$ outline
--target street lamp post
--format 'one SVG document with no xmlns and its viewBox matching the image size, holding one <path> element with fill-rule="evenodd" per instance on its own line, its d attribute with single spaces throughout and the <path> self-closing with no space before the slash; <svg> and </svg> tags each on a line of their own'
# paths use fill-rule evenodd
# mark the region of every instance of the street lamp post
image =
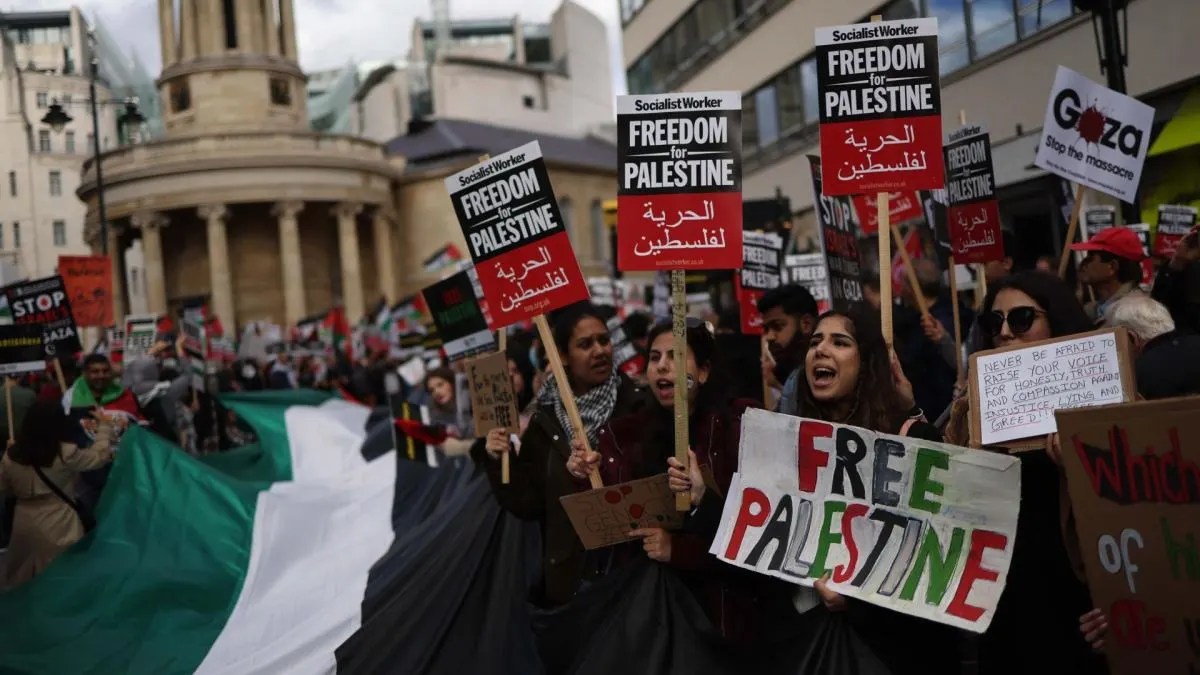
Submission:
<svg viewBox="0 0 1200 675">
<path fill-rule="evenodd" d="M 136 99 L 128 99 L 101 101 L 97 98 L 96 83 L 99 76 L 94 34 L 89 31 L 90 61 L 89 86 L 89 104 L 93 130 L 92 137 L 93 162 L 96 174 L 96 186 L 99 226 L 100 247 L 102 254 L 108 255 L 107 227 L 108 229 L 101 157 L 101 139 L 98 110 L 100 105 L 123 105 L 125 111 L 118 120 L 119 127 L 135 127 L 145 122 L 145 118 L 137 109 Z M 73 118 L 64 110 L 62 105 L 56 100 L 51 103 L 48 111 L 41 121 L 58 134 Z"/>
</svg>

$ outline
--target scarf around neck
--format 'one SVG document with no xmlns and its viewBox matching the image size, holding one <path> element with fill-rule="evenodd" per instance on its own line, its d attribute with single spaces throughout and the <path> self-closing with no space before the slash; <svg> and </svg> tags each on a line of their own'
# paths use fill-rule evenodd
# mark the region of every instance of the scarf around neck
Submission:
<svg viewBox="0 0 1200 675">
<path fill-rule="evenodd" d="M 610 418 L 615 407 L 620 380 L 620 376 L 614 370 L 605 382 L 589 390 L 575 399 L 589 443 L 594 449 L 598 441 L 600 428 Z M 557 420 L 568 435 L 573 438 L 573 429 L 559 393 L 556 381 L 552 373 L 547 379 L 538 397 L 539 405 L 553 405 Z"/>
<path fill-rule="evenodd" d="M 81 376 L 72 387 L 71 408 L 89 408 L 99 405 L 107 405 L 121 397 L 124 392 L 124 388 L 117 380 L 110 381 L 98 401 L 85 380 Z"/>
</svg>

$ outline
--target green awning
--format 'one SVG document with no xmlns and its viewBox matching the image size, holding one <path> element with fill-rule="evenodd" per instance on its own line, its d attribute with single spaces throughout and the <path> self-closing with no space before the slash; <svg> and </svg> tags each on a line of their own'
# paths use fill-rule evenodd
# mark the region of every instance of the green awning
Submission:
<svg viewBox="0 0 1200 675">
<path fill-rule="evenodd" d="M 1181 149 L 1200 144 L 1200 87 L 1191 90 L 1174 116 L 1165 126 L 1149 150 L 1148 156 L 1153 157 L 1169 153 Z"/>
</svg>

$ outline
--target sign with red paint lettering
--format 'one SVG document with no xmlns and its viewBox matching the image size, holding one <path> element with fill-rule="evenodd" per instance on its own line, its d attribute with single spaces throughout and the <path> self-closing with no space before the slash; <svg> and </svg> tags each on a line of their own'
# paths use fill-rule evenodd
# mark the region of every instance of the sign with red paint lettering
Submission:
<svg viewBox="0 0 1200 675">
<path fill-rule="evenodd" d="M 817 28 L 815 37 L 820 116 L 819 132 L 825 194 L 833 196 L 883 192 L 939 189 L 944 186 L 938 55 L 938 23 L 935 17 Z"/>
<path fill-rule="evenodd" d="M 739 466 L 728 492 L 721 524 L 710 552 L 727 563 L 810 588 L 825 574 L 831 574 L 829 587 L 841 594 L 904 613 L 979 633 L 987 630 L 1005 586 L 1013 552 L 1020 501 L 1020 466 L 1013 456 L 876 433 L 865 429 L 750 409 L 742 418 Z"/>
<path fill-rule="evenodd" d="M 1200 399 L 1193 397 L 1082 409 L 1062 410 L 1057 415 L 1064 467 L 1092 602 L 1104 611 L 1109 627 L 1104 649 L 1112 675 L 1141 675 L 1147 673 L 1183 673 L 1200 671 L 1200 604 L 1197 593 L 1200 588 Z"/>
<path fill-rule="evenodd" d="M 560 501 L 585 549 L 591 550 L 638 539 L 628 534 L 633 530 L 646 528 L 681 529 L 684 513 L 675 510 L 674 494 L 670 491 L 666 473 L 655 476 L 560 497 Z"/>
</svg>

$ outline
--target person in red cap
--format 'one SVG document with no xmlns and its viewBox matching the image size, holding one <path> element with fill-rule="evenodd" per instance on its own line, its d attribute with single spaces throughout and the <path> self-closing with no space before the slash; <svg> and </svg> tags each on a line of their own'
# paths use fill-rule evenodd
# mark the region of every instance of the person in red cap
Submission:
<svg viewBox="0 0 1200 675">
<path fill-rule="evenodd" d="M 1092 321 L 1103 322 L 1105 310 L 1119 299 L 1133 293 L 1142 293 L 1139 285 L 1143 277 L 1141 262 L 1145 257 L 1141 240 L 1135 232 L 1124 227 L 1116 226 L 1101 230 L 1085 242 L 1070 245 L 1071 250 L 1087 252 L 1079 267 L 1080 281 L 1092 289 L 1096 299 L 1084 306 Z"/>
</svg>

